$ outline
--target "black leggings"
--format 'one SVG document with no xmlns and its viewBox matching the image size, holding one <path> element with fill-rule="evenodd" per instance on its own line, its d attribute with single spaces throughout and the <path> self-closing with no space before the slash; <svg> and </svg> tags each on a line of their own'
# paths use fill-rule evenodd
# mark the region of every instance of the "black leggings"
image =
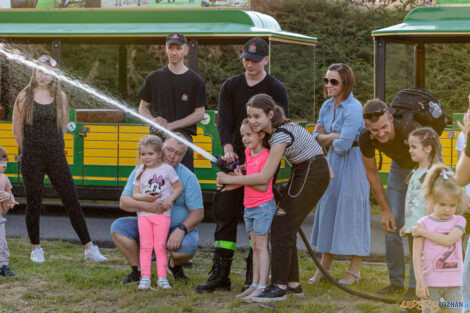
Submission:
<svg viewBox="0 0 470 313">
<path fill-rule="evenodd" d="M 278 211 L 273 220 L 271 228 L 272 266 L 272 282 L 285 286 L 288 282 L 299 282 L 299 276 L 298 261 L 296 243 L 296 235 L 303 221 L 309 212 L 311 212 L 326 190 L 329 183 L 329 171 L 327 162 L 324 156 L 318 156 L 304 162 L 293 166 L 293 172 L 288 185 L 282 196 Z"/>
<path fill-rule="evenodd" d="M 40 244 L 39 233 L 39 226 L 40 212 L 42 200 L 43 184 L 45 174 L 47 174 L 52 184 L 62 200 L 62 202 L 68 213 L 72 226 L 79 237 L 82 244 L 85 244 L 91 241 L 84 216 L 79 201 L 78 196 L 68 164 L 62 147 L 49 147 L 33 148 L 25 147 L 22 154 L 21 165 L 21 171 L 23 178 L 26 197 L 27 202 L 25 216 L 27 229 L 30 239 L 31 244 L 36 245 Z"/>
</svg>

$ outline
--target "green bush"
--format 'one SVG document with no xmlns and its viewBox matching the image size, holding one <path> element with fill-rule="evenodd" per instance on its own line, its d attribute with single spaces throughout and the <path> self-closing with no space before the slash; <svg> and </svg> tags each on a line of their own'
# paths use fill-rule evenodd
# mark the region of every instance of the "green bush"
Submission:
<svg viewBox="0 0 470 313">
<path fill-rule="evenodd" d="M 344 62 L 351 66 L 355 74 L 356 82 L 352 93 L 363 103 L 374 96 L 374 42 L 371 36 L 371 31 L 400 23 L 408 11 L 416 4 L 411 0 L 400 6 L 366 6 L 343 0 L 338 1 L 322 0 L 253 0 L 252 5 L 253 9 L 273 16 L 285 30 L 319 38 L 316 48 L 272 43 L 271 72 L 287 86 L 289 94 L 291 117 L 314 120 L 324 99 L 321 80 L 328 66 L 333 63 Z M 151 71 L 167 64 L 162 46 L 127 45 L 127 74 L 128 82 L 127 91 L 118 90 L 118 45 L 71 45 L 63 44 L 62 66 L 65 71 L 108 94 L 120 98 L 137 109 L 139 101 L 136 95 L 145 76 Z M 470 75 L 466 68 L 470 45 L 433 44 L 426 46 L 426 87 L 438 97 L 450 113 L 467 109 L 467 91 L 464 87 L 470 82 Z M 239 57 L 242 50 L 242 45 L 224 46 L 210 46 L 200 45 L 199 50 L 199 72 L 206 82 L 210 109 L 216 109 L 220 87 L 224 80 L 243 71 L 242 63 Z M 387 44 L 386 99 L 388 104 L 398 90 L 412 86 L 414 82 L 414 70 L 413 47 L 396 44 Z M 12 72 L 9 104 L 12 105 L 17 93 L 29 79 L 30 70 L 17 70 L 17 65 Z M 103 107 L 102 103 L 72 88 L 67 88 L 72 107 Z M 35 57 L 46 52 L 50 47 L 43 45 L 20 45 L 21 49 L 29 52 Z"/>
</svg>

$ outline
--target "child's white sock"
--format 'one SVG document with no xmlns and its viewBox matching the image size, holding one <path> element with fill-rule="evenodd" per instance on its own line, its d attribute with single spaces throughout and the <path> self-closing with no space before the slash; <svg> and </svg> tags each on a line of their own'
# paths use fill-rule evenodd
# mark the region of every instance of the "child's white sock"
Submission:
<svg viewBox="0 0 470 313">
<path fill-rule="evenodd" d="M 258 287 L 257 288 L 263 291 L 267 286 L 265 285 L 258 285 Z"/>
<path fill-rule="evenodd" d="M 251 283 L 253 284 L 251 286 L 255 288 L 258 288 L 258 284 Z"/>
</svg>

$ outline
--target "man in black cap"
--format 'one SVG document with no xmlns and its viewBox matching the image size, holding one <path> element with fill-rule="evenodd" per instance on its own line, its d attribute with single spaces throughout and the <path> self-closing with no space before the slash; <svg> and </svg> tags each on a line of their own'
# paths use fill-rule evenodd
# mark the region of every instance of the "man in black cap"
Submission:
<svg viewBox="0 0 470 313">
<path fill-rule="evenodd" d="M 223 84 L 220 91 L 218 109 L 218 130 L 221 143 L 224 153 L 224 159 L 228 162 L 234 162 L 237 158 L 241 164 L 245 164 L 245 155 L 240 130 L 243 119 L 247 117 L 246 104 L 249 99 L 256 94 L 263 93 L 270 95 L 284 110 L 288 116 L 288 97 L 287 90 L 281 82 L 266 72 L 264 68 L 269 63 L 269 45 L 262 39 L 257 37 L 249 40 L 245 45 L 241 56 L 245 72 L 226 80 Z M 234 252 L 236 245 L 237 225 L 243 215 L 244 205 L 243 207 L 244 187 L 229 191 L 217 192 L 212 209 L 215 222 L 217 226 L 215 232 L 215 249 L 211 275 L 206 283 L 197 286 L 197 292 L 211 292 L 217 289 L 230 290 L 231 286 L 229 275 Z M 251 248 L 247 260 L 247 269 L 245 285 L 242 290 L 248 289 L 252 282 L 252 251 Z"/>
<path fill-rule="evenodd" d="M 146 78 L 141 88 L 138 93 L 138 97 L 141 99 L 139 107 L 139 113 L 144 116 L 154 121 L 165 128 L 172 131 L 177 131 L 183 134 L 192 142 L 192 135 L 196 135 L 196 124 L 204 118 L 205 109 L 207 106 L 207 97 L 205 84 L 202 78 L 195 72 L 187 67 L 184 63 L 184 57 L 188 54 L 189 50 L 185 36 L 179 33 L 172 33 L 167 36 L 165 48 L 165 52 L 169 60 L 168 65 L 150 73 Z M 192 171 L 194 171 L 193 158 L 193 153 L 189 148 L 182 162 L 182 163 Z M 161 132 L 156 129 L 152 129 L 151 132 L 165 138 Z"/>
</svg>

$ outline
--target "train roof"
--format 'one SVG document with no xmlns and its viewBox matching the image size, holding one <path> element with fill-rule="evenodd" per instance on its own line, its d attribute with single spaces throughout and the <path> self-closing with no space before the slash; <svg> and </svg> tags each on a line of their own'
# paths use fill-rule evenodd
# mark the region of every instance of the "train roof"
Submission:
<svg viewBox="0 0 470 313">
<path fill-rule="evenodd" d="M 387 41 L 394 41 L 413 44 L 421 42 L 424 43 L 457 43 L 470 42 L 470 6 L 445 6 L 441 7 L 421 7 L 413 9 L 407 14 L 402 23 L 381 29 L 375 30 L 371 33 L 374 39 L 383 38 Z"/>
<path fill-rule="evenodd" d="M 274 41 L 305 45 L 316 45 L 317 38 L 303 35 L 282 30 L 278 22 L 271 16 L 254 11 L 235 9 L 216 10 L 212 9 L 182 9 L 178 10 L 148 9 L 8 9 L 0 11 L 0 36 L 16 42 L 47 42 L 53 39 L 59 39 L 65 43 L 76 43 L 163 44 L 168 33 L 180 32 L 191 38 L 197 39 L 200 44 L 242 44 L 249 38 L 256 36 L 262 37 L 269 41 Z"/>
</svg>

